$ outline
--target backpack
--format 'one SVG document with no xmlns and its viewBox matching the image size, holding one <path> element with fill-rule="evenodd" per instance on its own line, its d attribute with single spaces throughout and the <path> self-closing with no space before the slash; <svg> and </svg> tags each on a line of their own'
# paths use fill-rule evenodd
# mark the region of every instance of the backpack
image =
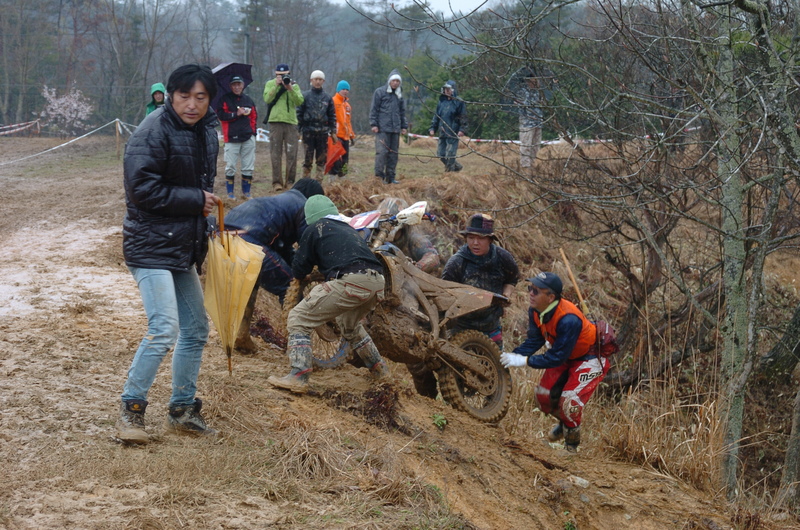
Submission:
<svg viewBox="0 0 800 530">
<path fill-rule="evenodd" d="M 608 357 L 620 351 L 620 348 L 616 336 L 616 331 L 609 323 L 603 320 L 598 320 L 593 323 L 596 325 L 597 333 L 597 340 L 594 348 L 597 354 L 603 357 Z"/>
</svg>

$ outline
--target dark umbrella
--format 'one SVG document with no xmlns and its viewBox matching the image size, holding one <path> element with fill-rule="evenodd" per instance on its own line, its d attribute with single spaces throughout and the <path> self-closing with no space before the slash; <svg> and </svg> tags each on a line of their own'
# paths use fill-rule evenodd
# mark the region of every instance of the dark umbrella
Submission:
<svg viewBox="0 0 800 530">
<path fill-rule="evenodd" d="M 211 104 L 212 108 L 217 108 L 223 96 L 231 92 L 230 85 L 231 79 L 238 76 L 242 78 L 244 83 L 245 89 L 252 81 L 252 75 L 251 73 L 252 65 L 241 63 L 222 63 L 214 68 L 212 72 L 217 80 L 218 86 L 218 92 Z"/>
</svg>

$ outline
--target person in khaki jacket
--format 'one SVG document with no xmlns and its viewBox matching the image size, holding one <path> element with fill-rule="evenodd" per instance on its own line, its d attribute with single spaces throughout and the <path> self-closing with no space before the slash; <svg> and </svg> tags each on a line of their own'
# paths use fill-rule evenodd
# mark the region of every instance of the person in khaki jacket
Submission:
<svg viewBox="0 0 800 530">
<path fill-rule="evenodd" d="M 287 352 L 292 369 L 285 377 L 270 376 L 267 381 L 273 386 L 299 393 L 306 393 L 312 366 L 311 332 L 316 328 L 335 319 L 341 331 L 342 337 L 352 345 L 352 349 L 362 360 L 376 380 L 383 380 L 389 377 L 389 369 L 361 321 L 383 296 L 385 282 L 382 265 L 361 235 L 348 224 L 347 218 L 341 216 L 332 201 L 323 195 L 314 195 L 305 202 L 304 211 L 308 228 L 304 231 L 292 264 L 293 277 L 300 279 L 305 278 L 316 265 L 327 281 L 314 287 L 308 295 L 290 311 L 287 323 L 289 336 Z"/>
</svg>

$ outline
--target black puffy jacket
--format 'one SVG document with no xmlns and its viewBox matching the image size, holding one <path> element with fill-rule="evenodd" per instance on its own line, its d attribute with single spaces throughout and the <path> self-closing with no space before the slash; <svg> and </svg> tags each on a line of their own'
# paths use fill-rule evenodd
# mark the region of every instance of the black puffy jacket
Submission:
<svg viewBox="0 0 800 530">
<path fill-rule="evenodd" d="M 201 265 L 207 252 L 207 222 L 203 214 L 205 199 L 203 191 L 213 192 L 219 144 L 214 126 L 219 122 L 212 108 L 196 125 L 187 125 L 177 116 L 168 98 L 165 105 L 148 115 L 137 128 L 126 145 L 123 165 L 127 210 L 123 225 L 123 252 L 127 265 L 138 268 L 186 271 L 192 267 Z"/>
<path fill-rule="evenodd" d="M 313 88 L 303 93 L 304 101 L 297 109 L 298 126 L 301 132 L 335 134 L 336 126 L 335 107 L 331 97 L 321 89 Z"/>
</svg>

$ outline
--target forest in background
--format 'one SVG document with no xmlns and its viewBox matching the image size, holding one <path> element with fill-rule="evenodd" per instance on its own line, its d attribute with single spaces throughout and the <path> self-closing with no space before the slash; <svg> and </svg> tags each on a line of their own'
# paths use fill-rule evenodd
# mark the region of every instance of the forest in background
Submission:
<svg viewBox="0 0 800 530">
<path fill-rule="evenodd" d="M 786 259 L 797 253 L 800 147 L 797 127 L 800 8 L 795 1 L 732 0 L 725 2 L 658 0 L 647 1 L 560 0 L 503 2 L 464 17 L 431 12 L 425 3 L 336 6 L 323 2 L 251 2 L 243 5 L 175 2 L 3 2 L 0 18 L 2 72 L 0 106 L 5 123 L 30 119 L 43 106 L 42 87 L 81 90 L 95 107 L 89 124 L 101 124 L 118 117 L 135 122 L 142 116 L 150 82 L 160 81 L 175 65 L 190 61 L 213 64 L 248 57 L 257 75 L 250 93 L 256 99 L 277 62 L 289 62 L 297 79 L 320 67 L 332 79 L 347 78 L 352 83 L 356 130 L 366 132 L 367 101 L 393 68 L 401 69 L 414 132 L 426 131 L 438 87 L 445 79 L 455 79 L 468 106 L 470 137 L 513 137 L 516 126 L 512 79 L 522 68 L 536 72 L 547 92 L 544 137 L 561 137 L 568 154 L 527 174 L 510 158 L 482 153 L 499 174 L 512 176 L 526 192 L 514 195 L 512 206 L 486 202 L 476 207 L 513 217 L 513 226 L 534 225 L 584 245 L 587 255 L 613 266 L 625 287 L 605 286 L 598 310 L 614 307 L 625 354 L 606 383 L 620 393 L 642 392 L 666 384 L 681 390 L 682 379 L 666 375 L 683 363 L 703 361 L 703 392 L 679 393 L 680 398 L 712 410 L 719 429 L 718 484 L 732 498 L 739 495 L 743 427 L 753 383 L 789 382 L 800 352 L 800 309 L 780 320 L 779 300 L 796 300 L 796 286 L 765 273 L 770 259 Z M 775 503 L 795 504 L 800 498 L 800 394 L 780 406 L 793 410 L 792 428 L 780 436 L 785 459 Z M 687 415 L 680 428 L 695 432 L 697 419 Z M 603 140 L 590 149 L 586 140 Z"/>
</svg>

